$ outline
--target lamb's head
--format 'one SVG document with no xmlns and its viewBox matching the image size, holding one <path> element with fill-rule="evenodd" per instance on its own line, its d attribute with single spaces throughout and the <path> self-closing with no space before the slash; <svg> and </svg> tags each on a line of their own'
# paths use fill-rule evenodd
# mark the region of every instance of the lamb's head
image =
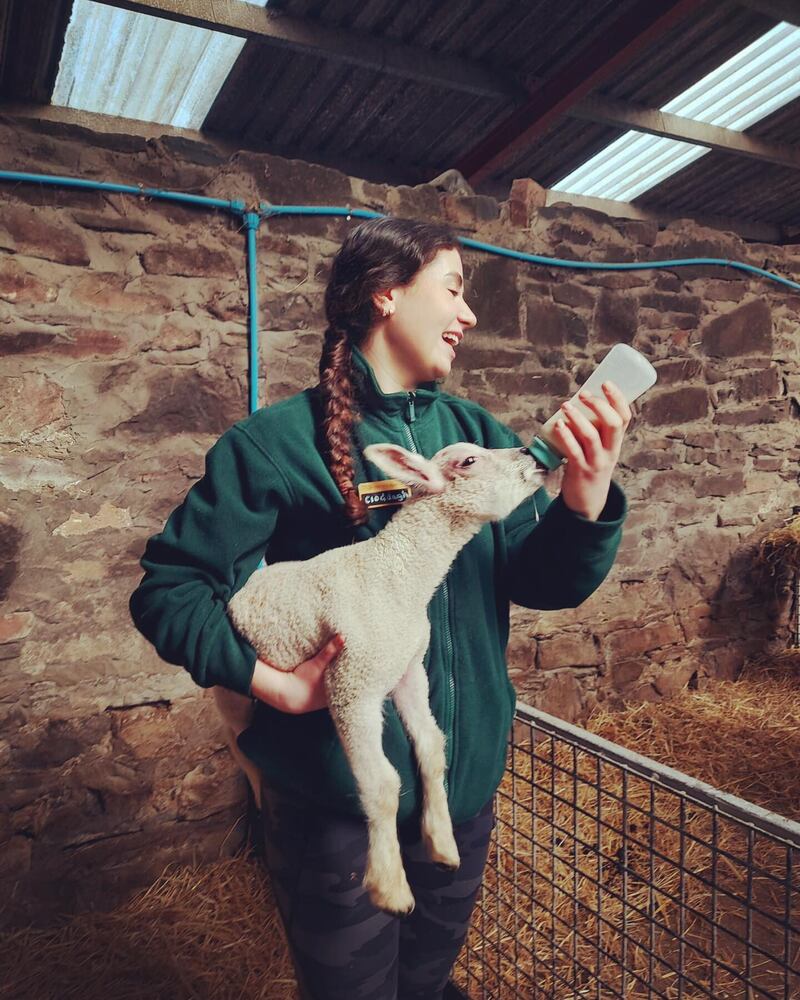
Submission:
<svg viewBox="0 0 800 1000">
<path fill-rule="evenodd" d="M 373 444 L 364 449 L 365 457 L 393 477 L 413 487 L 417 496 L 438 495 L 446 497 L 449 506 L 481 521 L 497 521 L 506 517 L 543 484 L 547 470 L 543 469 L 526 448 L 486 449 L 473 443 L 457 443 L 443 448 L 430 459 L 393 444 Z"/>
</svg>

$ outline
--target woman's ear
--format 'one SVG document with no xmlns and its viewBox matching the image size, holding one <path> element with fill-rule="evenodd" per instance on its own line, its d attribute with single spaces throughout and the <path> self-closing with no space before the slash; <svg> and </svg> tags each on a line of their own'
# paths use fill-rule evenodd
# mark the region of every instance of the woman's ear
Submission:
<svg viewBox="0 0 800 1000">
<path fill-rule="evenodd" d="M 372 300 L 375 308 L 379 315 L 386 317 L 394 312 L 395 308 L 395 304 L 389 291 L 373 295 Z"/>
<path fill-rule="evenodd" d="M 364 456 L 391 476 L 407 484 L 415 486 L 423 492 L 431 494 L 438 494 L 443 492 L 446 486 L 446 481 L 437 465 L 423 456 L 409 451 L 396 444 L 369 444 L 364 450 Z"/>
</svg>

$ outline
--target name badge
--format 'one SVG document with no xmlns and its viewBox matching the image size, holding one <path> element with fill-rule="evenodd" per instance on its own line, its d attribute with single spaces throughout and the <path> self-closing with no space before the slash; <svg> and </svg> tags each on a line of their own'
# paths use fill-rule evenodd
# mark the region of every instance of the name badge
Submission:
<svg viewBox="0 0 800 1000">
<path fill-rule="evenodd" d="M 358 495 L 365 503 L 368 508 L 375 508 L 400 505 L 411 496 L 411 489 L 407 484 L 395 479 L 362 483 L 358 485 Z"/>
</svg>

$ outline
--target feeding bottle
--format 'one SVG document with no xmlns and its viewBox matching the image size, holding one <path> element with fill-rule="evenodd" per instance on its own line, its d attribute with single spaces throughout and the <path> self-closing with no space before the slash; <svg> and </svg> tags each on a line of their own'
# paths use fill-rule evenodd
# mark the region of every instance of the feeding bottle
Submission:
<svg viewBox="0 0 800 1000">
<path fill-rule="evenodd" d="M 621 391 L 628 403 L 633 402 L 656 382 L 657 376 L 655 368 L 642 354 L 626 344 L 617 344 L 608 353 L 578 391 L 585 391 L 605 399 L 602 389 L 602 382 L 614 382 Z M 565 459 L 552 435 L 556 422 L 563 417 L 559 410 L 544 423 L 528 450 L 540 464 L 551 470 L 557 468 Z M 581 402 L 576 393 L 570 401 L 591 420 L 596 415 Z"/>
</svg>

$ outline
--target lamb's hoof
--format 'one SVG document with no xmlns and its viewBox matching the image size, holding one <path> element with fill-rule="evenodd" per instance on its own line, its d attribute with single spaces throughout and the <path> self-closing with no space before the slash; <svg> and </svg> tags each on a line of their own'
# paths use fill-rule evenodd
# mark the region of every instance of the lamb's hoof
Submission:
<svg viewBox="0 0 800 1000">
<path fill-rule="evenodd" d="M 460 866 L 460 856 L 452 831 L 445 836 L 440 836 L 435 839 L 429 836 L 425 836 L 425 845 L 428 856 L 431 860 L 446 869 L 455 870 Z"/>
<path fill-rule="evenodd" d="M 394 884 L 390 887 L 372 882 L 365 878 L 364 884 L 367 889 L 370 899 L 375 907 L 398 916 L 403 916 L 412 912 L 415 907 L 415 900 L 404 874 L 402 879 L 398 878 L 394 880 Z"/>
</svg>

